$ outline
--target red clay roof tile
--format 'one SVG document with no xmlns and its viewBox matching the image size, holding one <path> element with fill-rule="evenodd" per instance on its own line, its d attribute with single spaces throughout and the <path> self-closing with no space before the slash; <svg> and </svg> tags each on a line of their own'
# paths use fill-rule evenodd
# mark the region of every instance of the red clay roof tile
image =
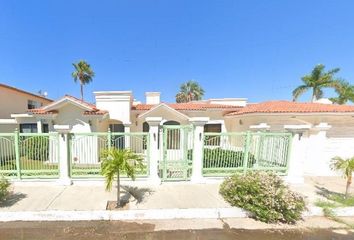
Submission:
<svg viewBox="0 0 354 240">
<path fill-rule="evenodd" d="M 255 113 L 331 113 L 329 112 L 337 113 L 354 112 L 354 106 L 348 105 L 323 104 L 319 103 L 305 103 L 285 101 L 270 101 L 254 104 L 249 104 L 243 108 L 238 111 L 232 112 L 227 114 L 227 116 L 231 116 L 248 114 Z"/>
<path fill-rule="evenodd" d="M 229 105 L 216 104 L 204 103 L 166 103 L 168 106 L 176 110 L 197 110 L 216 109 L 229 109 L 227 110 L 233 109 L 237 109 L 241 107 Z M 148 104 L 138 104 L 132 107 L 133 110 L 149 110 L 155 106 L 157 106 L 158 105 Z"/>
</svg>

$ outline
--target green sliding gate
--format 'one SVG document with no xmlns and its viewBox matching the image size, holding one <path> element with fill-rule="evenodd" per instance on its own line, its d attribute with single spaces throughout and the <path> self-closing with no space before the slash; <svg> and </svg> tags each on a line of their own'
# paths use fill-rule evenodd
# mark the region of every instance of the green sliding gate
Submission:
<svg viewBox="0 0 354 240">
<path fill-rule="evenodd" d="M 162 127 L 162 158 L 159 164 L 159 171 L 162 181 L 187 180 L 191 177 L 192 167 L 193 145 L 193 127 L 189 125 L 168 125 Z"/>
<path fill-rule="evenodd" d="M 102 177 L 101 172 L 101 158 L 102 150 L 114 147 L 120 149 L 129 149 L 135 153 L 140 155 L 143 157 L 144 169 L 136 175 L 139 177 L 147 177 L 149 174 L 149 134 L 142 132 L 123 133 L 117 132 L 94 132 L 90 133 L 76 133 L 70 134 L 70 142 L 69 146 L 70 160 L 70 174 L 72 178 L 89 178 Z"/>
<path fill-rule="evenodd" d="M 292 135 L 291 133 L 254 132 L 230 132 L 226 133 L 205 133 L 204 137 L 203 156 L 203 176 L 227 176 L 239 172 L 244 173 L 249 170 L 266 170 L 273 171 L 281 175 L 286 175 L 287 173 L 290 154 Z"/>
</svg>

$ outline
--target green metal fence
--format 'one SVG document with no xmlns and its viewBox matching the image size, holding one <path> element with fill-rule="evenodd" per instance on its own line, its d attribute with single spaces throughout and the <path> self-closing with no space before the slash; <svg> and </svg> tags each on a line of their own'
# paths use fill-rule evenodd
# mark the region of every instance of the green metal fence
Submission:
<svg viewBox="0 0 354 240">
<path fill-rule="evenodd" d="M 249 132 L 230 132 L 226 133 L 204 133 L 203 160 L 203 176 L 227 176 L 239 172 L 244 173 L 249 170 L 271 170 L 283 175 L 287 173 L 292 135 L 288 133 Z"/>
<path fill-rule="evenodd" d="M 57 178 L 59 175 L 59 152 L 58 133 L 19 133 L 16 131 L 13 133 L 0 133 L 0 174 L 6 177 L 13 178 Z"/>
<path fill-rule="evenodd" d="M 76 133 L 70 135 L 70 174 L 72 178 L 102 177 L 101 172 L 101 154 L 103 150 L 111 147 L 115 147 L 119 149 L 129 149 L 135 153 L 140 154 L 144 159 L 144 170 L 137 174 L 138 177 L 147 177 L 149 174 L 149 137 L 148 133 L 141 133 L 137 132 L 131 133 L 96 132 L 95 132 L 91 133 Z"/>
</svg>

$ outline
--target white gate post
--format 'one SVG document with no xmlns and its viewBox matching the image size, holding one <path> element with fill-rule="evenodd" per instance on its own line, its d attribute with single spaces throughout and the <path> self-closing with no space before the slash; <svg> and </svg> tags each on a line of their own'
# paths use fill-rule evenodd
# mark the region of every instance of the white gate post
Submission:
<svg viewBox="0 0 354 240">
<path fill-rule="evenodd" d="M 288 131 L 293 133 L 292 143 L 288 166 L 288 172 L 285 178 L 286 182 L 298 184 L 304 183 L 304 170 L 305 160 L 307 152 L 308 137 L 303 137 L 303 134 L 311 128 L 311 125 L 285 125 L 284 128 Z"/>
<path fill-rule="evenodd" d="M 205 178 L 204 180 L 202 173 L 203 163 L 203 147 L 204 129 L 204 125 L 209 121 L 209 117 L 193 117 L 195 118 L 190 118 L 190 122 L 192 123 L 194 127 L 193 140 L 193 153 L 192 172 L 191 181 L 195 183 L 201 183 L 205 182 Z"/>
<path fill-rule="evenodd" d="M 158 171 L 159 151 L 158 147 L 159 129 L 159 124 L 161 123 L 162 119 L 161 117 L 148 117 L 144 120 L 149 124 L 149 135 L 150 139 L 149 154 L 150 154 L 149 159 L 149 181 L 155 184 L 160 184 L 161 180 L 158 175 Z"/>
<path fill-rule="evenodd" d="M 131 148 L 130 139 L 131 139 L 130 135 L 124 135 L 124 148 L 126 149 L 130 148 L 129 149 Z M 130 133 L 130 129 L 131 123 L 125 123 L 124 126 L 124 133 L 128 133 L 128 134 Z"/>
<path fill-rule="evenodd" d="M 55 125 L 54 128 L 59 134 L 59 176 L 58 183 L 61 185 L 66 185 L 64 186 L 70 185 L 72 184 L 72 180 L 70 179 L 69 172 L 69 160 L 70 162 L 69 155 L 69 135 L 70 129 L 69 125 Z"/>
</svg>

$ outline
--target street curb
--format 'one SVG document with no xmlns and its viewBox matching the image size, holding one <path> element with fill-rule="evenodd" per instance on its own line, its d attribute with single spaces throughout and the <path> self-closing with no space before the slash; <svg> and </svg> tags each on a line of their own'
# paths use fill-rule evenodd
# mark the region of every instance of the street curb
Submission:
<svg viewBox="0 0 354 240">
<path fill-rule="evenodd" d="M 158 209 L 136 210 L 108 211 L 104 210 L 86 211 L 62 211 L 58 210 L 42 211 L 0 212 L 0 222 L 23 221 L 77 221 L 100 220 L 160 220 L 183 219 L 208 219 L 231 218 L 247 218 L 248 216 L 247 212 L 238 208 L 193 208 L 189 209 Z M 333 210 L 337 216 L 342 217 L 354 216 L 354 207 L 347 207 L 345 208 L 338 208 Z M 323 210 L 318 207 L 310 207 L 308 211 L 303 214 L 303 217 L 316 217 L 323 216 Z"/>
<path fill-rule="evenodd" d="M 206 219 L 229 218 L 244 218 L 248 217 L 248 213 L 238 208 L 193 208 L 191 209 L 159 209 L 137 210 L 107 211 L 103 210 L 95 211 L 58 211 L 54 210 L 50 211 L 42 211 L 0 212 L 0 222 L 21 221 L 73 221 L 96 220 L 152 220 L 185 219 Z M 304 215 L 304 217 L 323 216 L 323 212 L 321 208 L 315 207 L 311 207 Z M 338 216 L 354 216 L 354 208 L 339 208 L 334 210 Z"/>
</svg>

